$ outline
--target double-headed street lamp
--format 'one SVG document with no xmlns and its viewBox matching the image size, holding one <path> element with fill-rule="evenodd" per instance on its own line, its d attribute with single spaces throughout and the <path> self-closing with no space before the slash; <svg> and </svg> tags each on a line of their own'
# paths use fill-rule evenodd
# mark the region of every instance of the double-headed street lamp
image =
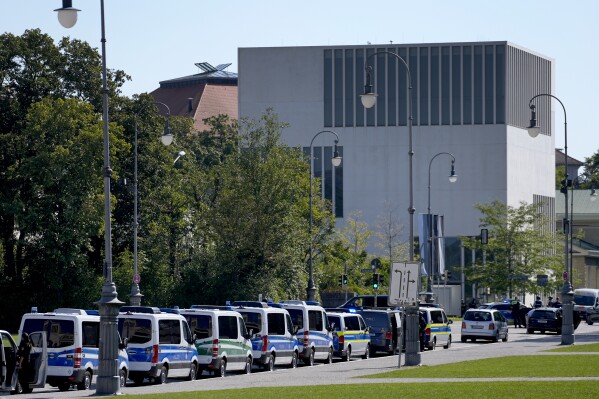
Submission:
<svg viewBox="0 0 599 399">
<path fill-rule="evenodd" d="M 562 289 L 563 308 L 561 345 L 569 345 L 574 344 L 573 323 L 573 303 L 572 305 L 573 296 L 571 280 L 571 275 L 569 275 L 569 231 L 571 230 L 568 206 L 568 187 L 571 183 L 568 178 L 567 132 L 567 116 L 564 104 L 555 96 L 551 94 L 541 93 L 532 97 L 529 102 L 529 106 L 531 113 L 530 125 L 528 128 L 529 135 L 534 138 L 537 137 L 541 129 L 537 124 L 535 106 L 532 101 L 538 97 L 545 96 L 550 97 L 558 101 L 562 107 L 564 114 L 564 144 L 565 166 L 565 174 L 561 191 L 564 195 L 565 211 L 563 222 L 564 242 L 564 258 L 565 266 L 563 274 L 564 283 Z"/>
<path fill-rule="evenodd" d="M 117 325 L 117 318 L 120 306 L 124 303 L 118 300 L 116 286 L 112 279 L 111 221 L 110 188 L 110 181 L 112 173 L 110 166 L 109 148 L 108 113 L 108 95 L 107 82 L 104 9 L 104 0 L 100 0 L 101 8 L 101 42 L 103 113 L 104 161 L 103 173 L 104 179 L 105 237 L 105 261 L 103 267 L 104 281 L 100 299 L 97 303 L 99 307 L 100 319 L 99 364 L 99 369 L 96 386 L 96 395 L 102 395 L 117 394 L 121 392 L 118 366 L 119 340 Z M 79 9 L 73 8 L 71 0 L 62 0 L 62 8 L 57 9 L 59 22 L 66 28 L 70 28 L 76 24 Z"/>
<path fill-rule="evenodd" d="M 134 219 L 133 223 L 134 231 L 134 269 L 133 278 L 130 296 L 130 302 L 131 306 L 140 306 L 142 296 L 139 286 L 140 278 L 138 270 L 138 192 L 138 123 L 139 115 L 142 111 L 149 103 L 142 106 L 135 115 L 134 153 Z M 170 108 L 165 104 L 161 102 L 152 102 L 151 105 L 161 105 L 165 107 L 167 112 L 163 134 L 160 141 L 166 146 L 169 146 L 173 141 L 173 136 L 170 131 Z"/>
<path fill-rule="evenodd" d="M 314 239 L 312 233 L 313 227 L 313 213 L 312 204 L 313 192 L 312 188 L 313 172 L 313 145 L 314 141 L 320 134 L 327 133 L 333 134 L 335 136 L 333 156 L 331 160 L 333 167 L 337 167 L 341 164 L 342 158 L 339 154 L 337 146 L 338 145 L 339 137 L 334 131 L 324 130 L 317 133 L 312 139 L 310 145 L 310 178 L 309 201 L 309 235 L 310 243 L 309 266 L 309 278 L 307 290 L 307 297 L 309 301 L 315 301 L 316 288 L 314 283 L 313 268 L 313 243 Z"/>
<path fill-rule="evenodd" d="M 433 156 L 429 163 L 428 174 L 428 212 L 427 216 L 429 219 L 429 233 L 428 246 L 429 252 L 428 262 L 429 267 L 427 273 L 427 302 L 432 303 L 432 282 L 433 260 L 433 216 L 431 213 L 431 167 L 434 159 L 442 155 L 446 155 L 451 157 L 451 169 L 448 182 L 453 183 L 457 181 L 458 177 L 455 171 L 455 159 L 454 155 L 448 152 L 440 152 Z"/>
<path fill-rule="evenodd" d="M 405 67 L 407 73 L 409 94 L 408 97 L 408 125 L 409 147 L 408 153 L 409 159 L 409 165 L 408 169 L 409 177 L 409 205 L 408 209 L 409 217 L 409 250 L 410 262 L 414 262 L 414 215 L 415 209 L 413 203 L 413 145 L 412 126 L 413 122 L 412 109 L 413 94 L 412 85 L 411 73 L 408 65 L 404 59 L 396 53 L 388 51 L 378 51 L 368 56 L 365 61 L 366 81 L 364 92 L 361 96 L 361 102 L 365 108 L 371 108 L 375 105 L 377 95 L 373 90 L 371 78 L 372 67 L 368 65 L 368 60 L 376 55 L 383 54 L 388 54 L 398 59 Z M 419 351 L 419 313 L 417 304 L 406 306 L 407 331 L 406 350 L 406 365 L 421 365 L 421 357 Z"/>
</svg>

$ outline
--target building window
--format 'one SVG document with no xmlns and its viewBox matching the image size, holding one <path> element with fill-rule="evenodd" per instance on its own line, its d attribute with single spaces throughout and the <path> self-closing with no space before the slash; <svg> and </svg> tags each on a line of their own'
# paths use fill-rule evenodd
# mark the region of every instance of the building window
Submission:
<svg viewBox="0 0 599 399">
<path fill-rule="evenodd" d="M 332 117 L 333 109 L 332 111 L 333 95 L 333 81 L 332 77 L 333 73 L 332 64 L 332 50 L 325 50 L 324 55 L 324 127 L 332 127 Z"/>
<path fill-rule="evenodd" d="M 334 109 L 335 119 L 335 127 L 343 127 L 343 97 L 343 50 L 335 50 L 334 71 L 334 91 L 335 95 L 334 100 L 335 111 Z"/>
<path fill-rule="evenodd" d="M 420 75 L 419 85 L 420 91 L 419 98 L 420 108 L 419 106 L 420 115 L 419 120 L 421 125 L 429 125 L 429 53 L 429 47 L 421 47 L 419 50 L 420 54 L 419 63 L 419 77 Z"/>
<path fill-rule="evenodd" d="M 319 179 L 321 183 L 320 188 L 320 196 L 328 201 L 331 207 L 330 209 L 338 219 L 343 217 L 343 161 L 339 167 L 332 167 L 333 146 L 312 146 L 312 175 L 315 179 Z M 310 160 L 310 147 L 303 147 L 303 151 L 307 159 Z M 338 146 L 337 148 L 340 156 L 343 157 L 343 146 Z M 318 192 L 314 191 L 313 196 L 318 195 Z"/>
<path fill-rule="evenodd" d="M 388 88 L 386 81 L 386 63 L 387 55 L 383 53 L 376 55 L 375 65 L 376 65 L 376 72 L 375 77 L 378 96 L 377 101 L 377 106 L 373 107 L 376 111 L 377 126 L 386 126 L 386 95 Z M 379 48 L 376 52 L 384 52 L 386 49 Z"/>
<path fill-rule="evenodd" d="M 388 92 L 387 101 L 388 106 L 387 109 L 387 122 L 388 126 L 397 126 L 397 84 L 398 62 L 399 62 L 395 56 L 389 54 L 388 58 L 387 81 Z M 393 53 L 397 53 L 397 49 L 391 49 L 386 50 Z"/>
<path fill-rule="evenodd" d="M 495 62 L 496 66 L 495 70 L 496 82 L 496 110 L 495 123 L 500 124 L 505 124 L 505 112 L 506 90 L 506 70 L 505 45 L 498 45 L 496 48 L 496 55 Z"/>
<path fill-rule="evenodd" d="M 430 117 L 431 125 L 439 125 L 440 107 L 440 69 L 439 64 L 440 60 L 439 51 L 439 47 L 431 47 L 431 71 L 430 75 L 431 77 L 430 82 L 431 96 Z"/>
<path fill-rule="evenodd" d="M 452 49 L 452 69 L 451 67 L 452 81 L 451 97 L 452 99 L 451 103 L 452 113 L 452 125 L 457 125 L 461 124 L 461 93 L 462 89 L 461 74 L 462 74 L 461 67 L 461 47 L 455 45 Z"/>
<path fill-rule="evenodd" d="M 472 124 L 472 54 L 472 46 L 463 46 L 463 61 L 462 65 L 463 75 L 463 124 Z"/>
<path fill-rule="evenodd" d="M 441 91 L 442 125 L 450 125 L 450 51 L 449 47 L 445 46 L 441 50 Z"/>
<path fill-rule="evenodd" d="M 356 62 L 355 66 L 356 74 L 356 89 L 358 92 L 356 96 L 357 98 L 361 94 L 364 86 L 365 72 L 365 66 L 364 49 L 356 49 Z M 365 108 L 362 106 L 361 101 L 357 100 L 355 102 L 355 116 L 356 114 L 355 122 L 355 126 L 359 127 L 364 126 L 364 118 Z"/>
<path fill-rule="evenodd" d="M 494 58 L 494 45 L 485 45 L 485 60 L 484 64 L 485 76 L 485 85 L 484 89 L 485 105 L 485 124 L 494 124 L 494 102 L 495 98 L 494 89 L 494 65 L 495 67 Z"/>
<path fill-rule="evenodd" d="M 482 46 L 478 45 L 474 47 L 474 124 L 482 124 L 483 120 L 483 54 L 483 50 Z"/>
<path fill-rule="evenodd" d="M 345 72 L 344 76 L 345 88 L 344 96 L 345 102 L 345 126 L 354 126 L 354 111 L 356 96 L 354 89 L 354 83 L 355 79 L 354 74 L 354 64 L 353 49 L 345 49 Z"/>
</svg>

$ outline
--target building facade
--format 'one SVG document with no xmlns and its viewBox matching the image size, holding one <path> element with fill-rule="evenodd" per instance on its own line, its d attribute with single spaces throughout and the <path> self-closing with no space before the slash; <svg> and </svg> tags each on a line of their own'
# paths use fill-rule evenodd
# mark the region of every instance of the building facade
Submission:
<svg viewBox="0 0 599 399">
<path fill-rule="evenodd" d="M 543 133 L 533 140 L 525 131 L 530 119 L 529 100 L 538 93 L 554 93 L 554 60 L 506 42 L 430 44 L 257 48 L 239 48 L 239 116 L 255 118 L 271 107 L 290 127 L 283 132 L 283 139 L 291 146 L 308 147 L 315 134 L 323 130 L 332 130 L 339 135 L 343 159 L 341 179 L 334 179 L 343 186 L 327 188 L 333 179 L 323 179 L 323 195 L 340 204 L 335 207 L 339 228 L 353 211 L 359 211 L 372 229 L 390 207 L 399 210 L 400 224 L 408 226 L 408 151 L 409 85 L 407 69 L 396 57 L 381 52 L 394 52 L 405 60 L 411 77 L 413 130 L 413 191 L 416 214 L 428 212 L 428 171 L 431 166 L 431 213 L 445 215 L 445 237 L 478 235 L 480 214 L 473 205 L 498 200 L 517 207 L 521 202 L 543 202 L 549 215 L 555 215 L 554 198 L 555 165 L 552 104 L 548 96 L 535 99 L 538 121 Z M 378 96 L 376 105 L 368 110 L 363 107 L 359 97 L 364 91 L 366 61 L 372 69 L 372 85 Z M 325 155 L 322 160 L 315 158 L 324 168 L 333 140 L 322 134 L 313 146 Z M 455 157 L 458 182 L 449 184 L 450 159 L 440 157 L 430 164 L 431 159 L 439 152 L 451 152 Z"/>
</svg>

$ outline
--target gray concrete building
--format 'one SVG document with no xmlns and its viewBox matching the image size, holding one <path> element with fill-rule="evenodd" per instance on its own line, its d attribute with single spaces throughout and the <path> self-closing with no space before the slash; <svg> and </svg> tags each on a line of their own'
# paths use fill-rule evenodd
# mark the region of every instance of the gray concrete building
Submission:
<svg viewBox="0 0 599 399">
<path fill-rule="evenodd" d="M 255 118 L 271 107 L 289 127 L 284 131 L 283 140 L 291 146 L 309 148 L 312 138 L 323 129 L 338 133 L 343 162 L 335 171 L 330 165 L 334 137 L 322 135 L 314 142 L 315 176 L 323 179 L 322 195 L 333 202 L 339 228 L 353 211 L 359 211 L 372 229 L 389 208 L 397 209 L 406 239 L 408 234 L 408 149 L 409 87 L 407 68 L 395 57 L 380 52 L 394 52 L 405 60 L 411 75 L 413 110 L 413 191 L 416 222 L 418 214 L 427 212 L 429 167 L 431 171 L 431 213 L 444 215 L 448 267 L 459 262 L 457 241 L 448 238 L 480 234 L 479 213 L 473 205 L 498 200 L 517 207 L 521 201 L 542 203 L 547 214 L 555 218 L 555 167 L 554 108 L 548 96 L 535 99 L 538 123 L 543 129 L 538 137 L 532 138 L 526 133 L 530 118 L 529 99 L 540 93 L 554 94 L 554 60 L 506 41 L 488 42 L 258 48 L 239 48 L 238 53 L 239 66 L 238 97 L 240 117 Z M 372 85 L 378 97 L 375 107 L 366 110 L 360 101 L 366 77 L 365 64 L 366 60 L 372 68 Z M 449 152 L 455 156 L 458 181 L 452 184 L 447 179 L 450 172 L 450 158 L 444 157 L 432 158 L 440 152 Z M 418 224 L 413 232 L 418 237 Z"/>
</svg>

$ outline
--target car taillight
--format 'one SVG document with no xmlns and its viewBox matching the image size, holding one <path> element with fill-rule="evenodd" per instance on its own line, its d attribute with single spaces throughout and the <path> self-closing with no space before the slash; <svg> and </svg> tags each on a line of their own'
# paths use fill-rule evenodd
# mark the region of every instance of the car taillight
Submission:
<svg viewBox="0 0 599 399">
<path fill-rule="evenodd" d="M 430 336 L 431 332 L 430 328 L 428 326 L 425 331 L 425 334 Z"/>
<path fill-rule="evenodd" d="M 461 328 L 464 329 L 466 329 L 466 323 L 464 322 L 462 322 Z"/>
<path fill-rule="evenodd" d="M 490 330 L 494 330 L 495 328 L 494 323 L 490 323 L 489 326 L 488 330 L 489 329 Z"/>
<path fill-rule="evenodd" d="M 303 339 L 304 347 L 308 347 L 309 345 L 309 331 L 305 331 L 304 334 Z"/>
<path fill-rule="evenodd" d="M 218 351 L 219 341 L 218 339 L 214 339 L 212 343 L 212 357 L 214 358 L 218 357 Z"/>
<path fill-rule="evenodd" d="M 266 334 L 264 337 L 263 335 L 262 350 L 264 352 L 266 352 L 268 349 L 268 337 Z"/>
<path fill-rule="evenodd" d="M 77 348 L 75 349 L 74 358 L 74 368 L 79 368 L 81 367 L 82 355 L 82 350 L 81 348 Z"/>
<path fill-rule="evenodd" d="M 153 345 L 152 351 L 153 350 L 152 358 L 152 362 L 153 364 L 157 364 L 159 360 L 159 346 L 157 345 Z"/>
<path fill-rule="evenodd" d="M 385 338 L 385 339 L 390 340 L 392 338 L 392 334 L 389 330 L 387 333 L 386 331 Z"/>
<path fill-rule="evenodd" d="M 338 340 L 339 344 L 344 344 L 344 335 L 342 335 L 338 337 Z"/>
</svg>

